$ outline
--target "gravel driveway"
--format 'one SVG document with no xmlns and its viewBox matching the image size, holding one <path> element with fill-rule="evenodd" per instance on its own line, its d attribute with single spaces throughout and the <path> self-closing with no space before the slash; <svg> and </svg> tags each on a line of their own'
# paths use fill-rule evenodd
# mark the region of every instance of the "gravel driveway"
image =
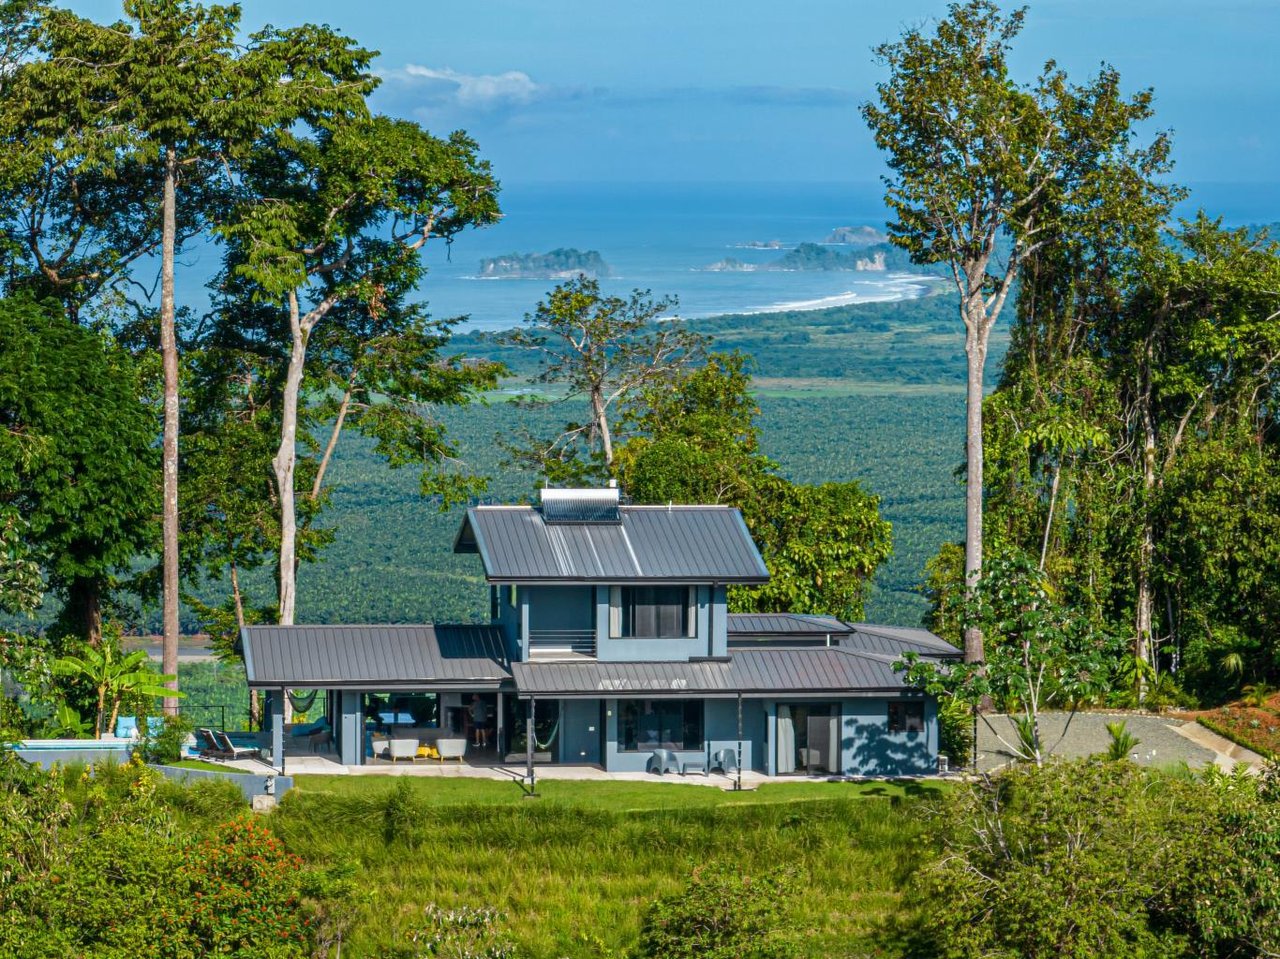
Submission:
<svg viewBox="0 0 1280 959">
<path fill-rule="evenodd" d="M 1184 762 L 1195 768 L 1213 762 L 1217 753 L 1189 740 L 1176 731 L 1185 721 L 1165 716 L 1139 713 L 1125 714 L 1085 712 L 1079 713 L 1051 712 L 1040 715 L 1041 740 L 1052 755 L 1073 758 L 1104 752 L 1112 740 L 1105 727 L 1108 722 L 1125 721 L 1128 731 L 1140 741 L 1132 755 L 1140 765 L 1169 766 Z M 1014 757 L 997 737 L 996 732 L 1007 741 L 1016 743 L 1016 734 L 1009 718 L 1002 715 L 989 715 L 978 720 L 978 765 L 980 770 L 989 770 L 1008 764 Z"/>
</svg>

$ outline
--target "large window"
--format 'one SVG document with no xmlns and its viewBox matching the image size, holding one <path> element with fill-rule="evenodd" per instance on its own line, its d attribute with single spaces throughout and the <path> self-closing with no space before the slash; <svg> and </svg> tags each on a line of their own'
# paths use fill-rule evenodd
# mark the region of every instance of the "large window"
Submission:
<svg viewBox="0 0 1280 959">
<path fill-rule="evenodd" d="M 686 638 L 696 634 L 696 618 L 694 611 L 695 593 L 693 587 L 669 586 L 615 587 L 610 589 L 610 636 L 614 638 Z"/>
<path fill-rule="evenodd" d="M 924 731 L 924 704 L 920 702 L 889 702 L 888 707 L 888 725 L 890 733 L 918 733 Z"/>
<path fill-rule="evenodd" d="M 625 751 L 646 751 L 661 748 L 675 750 L 700 750 L 704 748 L 703 720 L 703 701 L 651 700 L 623 700 L 618 703 L 620 748 Z"/>
<path fill-rule="evenodd" d="M 396 693 L 364 693 L 363 711 L 366 724 L 382 731 L 389 731 L 397 727 L 433 728 L 439 725 L 439 703 L 436 693 Z"/>
</svg>

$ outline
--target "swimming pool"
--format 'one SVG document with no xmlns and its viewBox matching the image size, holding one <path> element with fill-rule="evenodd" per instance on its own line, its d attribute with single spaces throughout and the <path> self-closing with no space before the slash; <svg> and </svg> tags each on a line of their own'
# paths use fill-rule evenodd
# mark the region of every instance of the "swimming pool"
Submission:
<svg viewBox="0 0 1280 959">
<path fill-rule="evenodd" d="M 131 740 L 43 739 L 33 739 L 4 744 L 8 748 L 13 749 L 22 759 L 46 767 L 56 762 L 60 764 L 101 762 L 112 760 L 123 762 L 128 760 L 131 749 L 137 744 Z"/>
</svg>

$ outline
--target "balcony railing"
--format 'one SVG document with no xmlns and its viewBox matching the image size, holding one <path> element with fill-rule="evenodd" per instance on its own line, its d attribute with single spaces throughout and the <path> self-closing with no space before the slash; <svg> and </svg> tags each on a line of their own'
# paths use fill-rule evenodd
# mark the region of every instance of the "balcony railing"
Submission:
<svg viewBox="0 0 1280 959">
<path fill-rule="evenodd" d="M 530 657 L 548 658 L 568 654 L 594 657 L 596 653 L 596 634 L 594 629 L 570 630 L 532 630 L 528 632 Z"/>
</svg>

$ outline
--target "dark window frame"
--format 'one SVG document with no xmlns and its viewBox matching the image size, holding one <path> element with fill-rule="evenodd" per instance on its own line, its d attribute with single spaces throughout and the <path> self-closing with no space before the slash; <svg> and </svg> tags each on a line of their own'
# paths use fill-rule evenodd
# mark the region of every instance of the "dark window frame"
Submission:
<svg viewBox="0 0 1280 959">
<path fill-rule="evenodd" d="M 705 701 L 698 699 L 622 699 L 617 701 L 617 717 L 618 721 L 617 748 L 620 753 L 645 753 L 660 749 L 669 749 L 681 752 L 703 752 L 706 747 Z M 664 733 L 674 733 L 677 709 L 680 735 L 678 744 L 673 737 L 663 738 Z M 647 720 L 656 724 L 644 730 L 641 725 Z M 653 740 L 642 736 L 643 731 L 655 733 Z"/>
<path fill-rule="evenodd" d="M 697 620 L 697 600 L 695 587 L 676 585 L 610 587 L 610 608 L 609 639 L 667 640 L 696 638 Z"/>
<path fill-rule="evenodd" d="M 926 731 L 924 703 L 920 701 L 889 701 L 887 715 L 888 732 L 893 733 L 920 734 Z"/>
</svg>

